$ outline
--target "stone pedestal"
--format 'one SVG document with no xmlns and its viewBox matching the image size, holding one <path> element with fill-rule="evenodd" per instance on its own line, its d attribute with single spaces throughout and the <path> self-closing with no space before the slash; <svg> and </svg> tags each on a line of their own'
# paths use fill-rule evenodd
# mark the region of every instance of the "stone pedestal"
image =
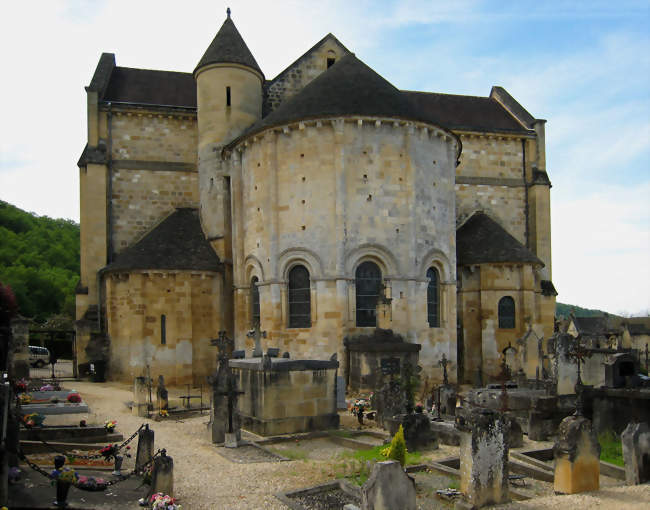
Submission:
<svg viewBox="0 0 650 510">
<path fill-rule="evenodd" d="M 405 473 L 399 462 L 391 460 L 374 464 L 371 475 L 361 488 L 361 510 L 416 510 L 416 498 L 415 481 Z"/>
<path fill-rule="evenodd" d="M 338 428 L 339 422 L 336 400 L 336 379 L 339 363 L 335 360 L 295 360 L 283 358 L 265 358 L 232 359 L 228 362 L 235 376 L 237 389 L 244 393 L 239 398 L 238 407 L 242 428 L 264 436 Z"/>
<path fill-rule="evenodd" d="M 230 423 L 232 426 L 232 433 L 237 441 L 241 441 L 241 421 L 239 413 L 237 410 L 238 404 L 238 399 L 236 395 L 232 395 L 231 411 L 233 416 L 229 417 L 229 398 L 227 394 L 230 390 L 234 391 L 237 386 L 235 377 L 228 365 L 227 361 L 219 366 L 217 373 L 212 382 L 212 404 L 210 418 L 208 425 L 209 437 L 212 443 L 225 443 Z"/>
<path fill-rule="evenodd" d="M 132 409 L 132 414 L 135 416 L 144 417 L 148 417 L 148 397 L 149 393 L 147 383 L 147 379 L 144 377 L 136 377 L 134 381 L 134 388 L 133 393 L 134 399 Z"/>
<path fill-rule="evenodd" d="M 464 413 L 456 416 L 456 427 L 460 433 L 460 468 L 461 476 L 460 489 L 468 503 L 475 508 L 479 508 L 489 505 L 503 503 L 509 501 L 508 480 L 508 424 L 501 414 L 491 410 L 476 410 L 469 413 Z"/>
<path fill-rule="evenodd" d="M 151 460 L 154 450 L 154 431 L 150 429 L 148 424 L 145 424 L 144 428 L 138 432 L 138 441 L 135 465 L 135 469 L 139 470 L 147 463 Z"/>
<path fill-rule="evenodd" d="M 600 446 L 592 429 L 591 422 L 583 416 L 572 415 L 564 419 L 561 423 L 558 430 L 558 440 L 554 446 L 555 466 L 554 487 L 555 493 L 568 494 L 598 490 L 599 486 L 600 464 Z"/>
<path fill-rule="evenodd" d="M 173 497 L 173 459 L 165 454 L 164 449 L 162 455 L 153 460 L 152 479 L 149 493 L 147 499 L 152 495 L 159 492 Z"/>
<path fill-rule="evenodd" d="M 623 432 L 621 436 L 626 478 L 627 485 L 635 485 L 650 482 L 650 428 L 647 423 L 630 423 Z"/>
</svg>

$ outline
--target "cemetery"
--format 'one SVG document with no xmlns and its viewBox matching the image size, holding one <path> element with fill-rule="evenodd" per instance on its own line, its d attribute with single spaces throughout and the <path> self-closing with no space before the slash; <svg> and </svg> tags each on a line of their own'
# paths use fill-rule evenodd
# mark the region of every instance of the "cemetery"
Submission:
<svg viewBox="0 0 650 510">
<path fill-rule="evenodd" d="M 631 493 L 640 505 L 650 503 L 650 433 L 648 427 L 650 389 L 641 374 L 642 357 L 635 351 L 620 349 L 605 353 L 559 334 L 550 339 L 551 349 L 540 361 L 533 379 L 519 371 L 521 352 L 503 352 L 499 375 L 479 386 L 453 384 L 450 374 L 456 366 L 444 353 L 439 359 L 439 380 L 418 366 L 418 350 L 380 330 L 372 337 L 380 340 L 363 353 L 367 338 L 349 344 L 347 385 L 337 355 L 323 360 L 294 358 L 267 344 L 262 350 L 263 333 L 257 328 L 250 333 L 256 345 L 252 352 L 238 351 L 224 330 L 212 341 L 217 370 L 200 385 L 167 386 L 164 374 L 142 373 L 131 385 L 90 380 L 22 378 L 11 380 L 7 420 L 7 508 L 157 508 L 165 498 L 169 508 L 367 509 L 516 508 L 571 497 L 613 497 Z M 591 362 L 594 355 L 605 361 L 598 367 Z M 573 382 L 573 392 L 566 390 L 566 380 Z"/>
</svg>

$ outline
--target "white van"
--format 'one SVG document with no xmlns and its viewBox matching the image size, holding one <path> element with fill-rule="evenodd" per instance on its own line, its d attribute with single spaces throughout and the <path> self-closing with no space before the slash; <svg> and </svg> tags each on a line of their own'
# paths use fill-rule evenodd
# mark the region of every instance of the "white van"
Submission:
<svg viewBox="0 0 650 510">
<path fill-rule="evenodd" d="M 50 353 L 48 349 L 44 347 L 36 346 L 29 346 L 29 362 L 31 366 L 36 367 L 42 367 L 49 363 Z"/>
</svg>

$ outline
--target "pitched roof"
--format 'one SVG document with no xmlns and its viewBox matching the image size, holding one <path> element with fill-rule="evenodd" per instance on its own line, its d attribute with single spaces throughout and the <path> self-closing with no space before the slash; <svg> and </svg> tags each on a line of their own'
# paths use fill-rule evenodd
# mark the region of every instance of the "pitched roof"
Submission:
<svg viewBox="0 0 650 510">
<path fill-rule="evenodd" d="M 217 63 L 234 63 L 244 65 L 253 69 L 263 75 L 261 70 L 229 15 L 228 16 L 196 67 L 194 72 L 206 65 Z"/>
<path fill-rule="evenodd" d="M 111 74 L 107 89 L 102 99 L 107 102 L 118 102 L 159 105 L 192 108 L 196 108 L 197 103 L 196 96 L 196 85 L 192 74 L 176 72 L 128 68 L 116 66 Z"/>
<path fill-rule="evenodd" d="M 410 91 L 403 91 L 405 95 L 415 108 L 434 122 L 451 129 L 459 130 L 522 133 L 530 133 L 497 101 L 488 97 L 483 97 Z"/>
<path fill-rule="evenodd" d="M 201 226 L 197 209 L 185 208 L 178 208 L 142 238 L 119 254 L 114 262 L 105 267 L 102 271 L 133 270 L 188 270 L 221 271 L 221 265 L 218 257 L 204 236 Z"/>
<path fill-rule="evenodd" d="M 580 334 L 593 336 L 598 335 L 605 335 L 618 332 L 620 320 L 612 319 L 608 316 L 594 316 L 590 317 L 574 317 L 573 321 L 577 329 Z"/>
<path fill-rule="evenodd" d="M 336 63 L 305 86 L 302 90 L 282 104 L 274 111 L 256 123 L 243 134 L 240 139 L 273 126 L 282 125 L 301 120 L 354 115 L 365 116 L 377 116 L 430 122 L 429 118 L 414 109 L 404 94 L 351 53 L 340 58 Z"/>
<path fill-rule="evenodd" d="M 458 265 L 465 265 L 487 263 L 510 263 L 515 262 L 536 264 L 543 266 L 543 262 L 527 248 L 487 215 L 481 212 L 475 212 L 457 231 L 456 241 L 457 261 Z"/>
</svg>

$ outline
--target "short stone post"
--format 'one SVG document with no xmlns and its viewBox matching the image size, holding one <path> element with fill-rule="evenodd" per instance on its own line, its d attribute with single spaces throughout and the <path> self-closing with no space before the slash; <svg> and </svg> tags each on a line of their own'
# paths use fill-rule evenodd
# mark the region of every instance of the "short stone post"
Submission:
<svg viewBox="0 0 650 510">
<path fill-rule="evenodd" d="M 554 489 L 556 493 L 567 494 L 598 490 L 599 486 L 600 464 L 600 446 L 592 429 L 591 422 L 582 415 L 572 415 L 562 421 L 558 429 L 558 439 L 553 448 L 555 460 Z"/>
<path fill-rule="evenodd" d="M 138 433 L 138 441 L 135 465 L 136 471 L 140 471 L 144 465 L 150 462 L 153 455 L 154 447 L 154 431 L 150 429 L 148 424 L 145 424 L 144 428 L 140 429 Z"/>
<path fill-rule="evenodd" d="M 151 484 L 149 493 L 146 499 L 149 499 L 153 493 L 162 493 L 173 497 L 173 459 L 166 455 L 166 450 L 162 449 L 161 456 L 155 458 L 153 462 L 153 466 L 151 478 Z"/>
<path fill-rule="evenodd" d="M 133 392 L 134 398 L 132 409 L 132 413 L 134 416 L 147 417 L 148 413 L 148 391 L 146 377 L 136 377 L 134 381 L 134 388 Z"/>
<path fill-rule="evenodd" d="M 416 510 L 416 492 L 414 479 L 407 475 L 399 462 L 393 460 L 375 463 L 371 475 L 361 488 L 361 510 Z"/>
<path fill-rule="evenodd" d="M 627 485 L 635 485 L 650 482 L 650 428 L 647 423 L 629 423 L 621 435 L 622 446 L 626 478 Z"/>
<path fill-rule="evenodd" d="M 460 470 L 461 476 L 460 489 L 468 503 L 475 508 L 479 508 L 489 505 L 509 502 L 508 476 L 508 424 L 506 419 L 499 413 L 485 408 L 456 416 L 456 427 L 460 432 Z"/>
</svg>

